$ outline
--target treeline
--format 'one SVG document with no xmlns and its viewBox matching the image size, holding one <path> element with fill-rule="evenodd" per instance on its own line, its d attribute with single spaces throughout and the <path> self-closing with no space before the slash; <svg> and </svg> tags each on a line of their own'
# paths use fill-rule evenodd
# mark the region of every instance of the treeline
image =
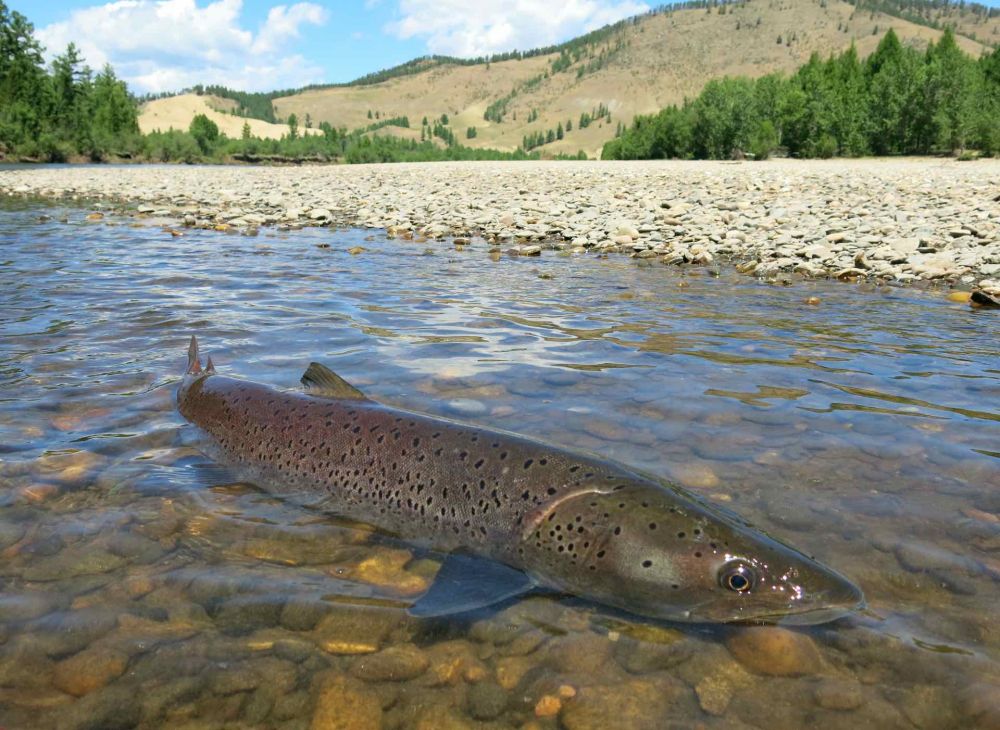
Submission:
<svg viewBox="0 0 1000 730">
<path fill-rule="evenodd" d="M 402 116 L 384 120 L 351 133 L 322 122 L 318 131 L 301 132 L 296 115 L 288 116 L 288 132 L 279 139 L 254 138 L 249 122 L 245 122 L 239 139 L 228 138 L 207 115 L 196 115 L 188 129 L 141 134 L 138 125 L 138 102 L 109 65 L 95 75 L 83 62 L 78 49 L 72 44 L 47 67 L 31 23 L 0 0 L 0 157 L 54 161 L 63 161 L 81 156 L 97 161 L 112 158 L 170 162 L 282 161 L 324 161 L 373 162 L 502 159 L 537 159 L 538 155 L 518 150 L 512 153 L 489 149 L 473 149 L 458 144 L 448 126 L 447 114 L 435 123 L 434 133 L 448 142 L 444 149 L 429 140 L 419 142 L 372 134 L 374 129 L 390 125 L 409 127 L 409 118 Z M 264 95 L 243 95 L 221 86 L 196 87 L 197 92 L 234 98 L 243 110 L 263 114 L 262 109 L 253 107 Z"/>
<path fill-rule="evenodd" d="M 237 106 L 235 112 L 238 116 L 258 119 L 272 123 L 277 123 L 272 101 L 274 97 L 270 94 L 266 93 L 247 92 L 230 89 L 224 86 L 216 85 L 203 86 L 198 84 L 192 88 L 193 92 L 199 95 L 211 95 L 233 100 Z"/>
<path fill-rule="evenodd" d="M 35 38 L 32 24 L 20 13 L 10 11 L 4 2 L 0 0 L 0 156 L 8 155 L 62 162 L 75 154 L 98 160 L 110 153 L 133 152 L 141 146 L 135 100 L 129 95 L 126 85 L 118 79 L 109 65 L 96 74 L 84 64 L 77 48 L 71 44 L 63 54 L 55 58 L 49 70 L 43 63 L 43 48 Z"/>
<path fill-rule="evenodd" d="M 709 82 L 698 97 L 650 116 L 636 116 L 630 128 L 604 146 L 603 159 L 687 158 L 726 159 L 747 155 L 764 159 L 779 149 L 794 157 L 930 154 L 952 153 L 973 149 L 987 156 L 1000 153 L 1000 48 L 976 61 L 961 51 L 949 29 L 923 52 L 903 46 L 891 29 L 871 56 L 861 62 L 854 48 L 823 61 L 816 54 L 789 79 L 776 73 L 758 79 L 726 78 Z"/>
<path fill-rule="evenodd" d="M 290 121 L 288 134 L 279 139 L 263 139 L 252 136 L 249 124 L 244 124 L 242 136 L 236 140 L 220 133 L 217 125 L 204 115 L 197 115 L 187 131 L 152 132 L 145 138 L 149 160 L 167 162 L 224 162 L 230 160 L 253 162 L 267 161 L 286 162 L 314 161 L 327 162 L 339 160 L 351 163 L 462 160 L 509 160 L 538 159 L 537 153 L 531 154 L 519 149 L 511 153 L 490 149 L 469 148 L 452 141 L 443 148 L 428 140 L 420 142 L 335 128 L 325 122 L 319 125 L 320 134 L 301 134 L 296 126 Z M 434 126 L 436 137 L 448 128 L 437 121 Z"/>
</svg>

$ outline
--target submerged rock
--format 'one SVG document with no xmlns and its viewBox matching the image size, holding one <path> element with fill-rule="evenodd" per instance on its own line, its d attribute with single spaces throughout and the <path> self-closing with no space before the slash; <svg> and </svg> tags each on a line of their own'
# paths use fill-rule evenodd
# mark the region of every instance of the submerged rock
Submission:
<svg viewBox="0 0 1000 730">
<path fill-rule="evenodd" d="M 76 654 L 56 664 L 53 676 L 53 685 L 62 691 L 79 697 L 101 688 L 124 672 L 128 662 L 128 655 L 110 647 L 94 646 Z"/>
<path fill-rule="evenodd" d="M 320 685 L 310 726 L 311 730 L 382 730 L 382 708 L 377 694 L 369 689 L 359 680 L 345 675 L 335 674 L 325 679 Z"/>
<path fill-rule="evenodd" d="M 390 647 L 377 653 L 355 659 L 351 664 L 350 671 L 352 675 L 364 680 L 377 682 L 410 680 L 420 676 L 427 670 L 430 662 L 425 653 L 413 644 L 404 644 Z"/>
<path fill-rule="evenodd" d="M 818 673 L 822 666 L 822 659 L 819 651 L 812 639 L 804 634 L 773 626 L 739 628 L 726 640 L 726 646 L 737 661 L 751 671 L 759 674 L 779 676 L 798 676 Z"/>
<path fill-rule="evenodd" d="M 669 724 L 671 706 L 686 691 L 682 685 L 672 680 L 650 681 L 636 679 L 619 684 L 608 686 L 586 687 L 579 690 L 576 696 L 565 703 L 560 716 L 561 724 L 568 730 L 606 730 L 613 728 L 624 730 L 660 730 Z"/>
</svg>

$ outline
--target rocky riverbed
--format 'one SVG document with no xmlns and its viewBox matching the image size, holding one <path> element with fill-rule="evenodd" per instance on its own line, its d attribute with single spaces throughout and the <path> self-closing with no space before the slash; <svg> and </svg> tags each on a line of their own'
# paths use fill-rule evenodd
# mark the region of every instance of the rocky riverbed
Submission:
<svg viewBox="0 0 1000 730">
<path fill-rule="evenodd" d="M 403 240 L 453 239 L 455 243 L 482 243 L 533 256 L 548 248 L 580 254 L 614 252 L 669 265 L 711 265 L 722 258 L 734 261 L 742 272 L 765 278 L 812 277 L 867 278 L 905 282 L 944 282 L 1000 295 L 1000 161 L 961 162 L 944 159 L 777 161 L 762 163 L 688 162 L 585 162 L 405 164 L 293 168 L 164 166 L 43 168 L 0 170 L 0 192 L 10 195 L 99 200 L 141 216 L 165 219 L 173 225 L 251 233 L 262 226 L 296 227 L 352 225 L 381 229 Z"/>
</svg>

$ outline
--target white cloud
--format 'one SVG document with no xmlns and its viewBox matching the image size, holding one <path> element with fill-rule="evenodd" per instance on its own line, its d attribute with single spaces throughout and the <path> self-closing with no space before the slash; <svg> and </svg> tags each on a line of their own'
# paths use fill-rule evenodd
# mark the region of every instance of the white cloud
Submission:
<svg viewBox="0 0 1000 730">
<path fill-rule="evenodd" d="M 110 3 L 74 10 L 67 19 L 38 30 L 38 36 L 51 56 L 62 52 L 70 42 L 75 42 L 89 65 L 97 69 L 109 61 L 134 90 L 155 92 L 181 89 L 196 84 L 220 84 L 243 90 L 269 90 L 313 83 L 322 80 L 323 69 L 310 63 L 299 55 L 285 52 L 289 43 L 299 37 L 303 25 L 323 25 L 327 18 L 326 9 L 312 2 L 273 6 L 256 32 L 245 28 L 241 19 L 243 12 L 243 0 L 216 0 L 200 6 L 196 0 L 118 0 Z"/>
<path fill-rule="evenodd" d="M 425 38 L 430 53 L 467 57 L 518 49 L 523 50 L 553 44 L 621 19 L 648 11 L 649 6 L 635 0 L 566 0 L 562 2 L 547 0 L 481 0 L 475 3 L 464 0 L 401 0 L 399 7 L 400 18 L 387 25 L 386 30 L 402 39 Z"/>
</svg>

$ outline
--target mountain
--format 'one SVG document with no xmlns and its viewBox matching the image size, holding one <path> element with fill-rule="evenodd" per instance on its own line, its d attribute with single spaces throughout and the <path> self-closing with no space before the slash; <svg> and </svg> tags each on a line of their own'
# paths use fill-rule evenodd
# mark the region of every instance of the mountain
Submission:
<svg viewBox="0 0 1000 730">
<path fill-rule="evenodd" d="M 954 6 L 916 0 L 905 3 L 880 0 L 862 6 L 836 0 L 748 0 L 726 4 L 698 3 L 667 7 L 616 24 L 555 47 L 506 58 L 474 61 L 434 57 L 419 59 L 352 83 L 270 94 L 275 118 L 286 119 L 292 114 L 316 127 L 321 122 L 353 130 L 393 117 L 408 117 L 411 129 L 394 131 L 419 139 L 423 117 L 432 125 L 444 114 L 458 141 L 469 146 L 511 150 L 528 141 L 530 145 L 554 137 L 561 124 L 563 136 L 540 148 L 546 154 L 585 152 L 594 157 L 621 124 L 628 126 L 635 114 L 647 114 L 697 94 L 708 80 L 727 75 L 759 76 L 776 71 L 792 72 L 816 52 L 825 56 L 855 44 L 862 58 L 874 50 L 883 34 L 892 27 L 904 44 L 922 48 L 939 37 L 944 24 L 954 28 L 960 48 L 976 57 L 1000 42 L 1000 13 L 975 5 Z M 207 103 L 218 108 L 233 104 L 224 99 Z M 165 116 L 167 99 L 158 101 L 158 113 Z M 583 128 L 580 123 L 582 114 L 594 119 Z M 144 129 L 150 106 L 139 117 Z M 475 127 L 475 137 L 466 138 L 469 127 Z"/>
</svg>

